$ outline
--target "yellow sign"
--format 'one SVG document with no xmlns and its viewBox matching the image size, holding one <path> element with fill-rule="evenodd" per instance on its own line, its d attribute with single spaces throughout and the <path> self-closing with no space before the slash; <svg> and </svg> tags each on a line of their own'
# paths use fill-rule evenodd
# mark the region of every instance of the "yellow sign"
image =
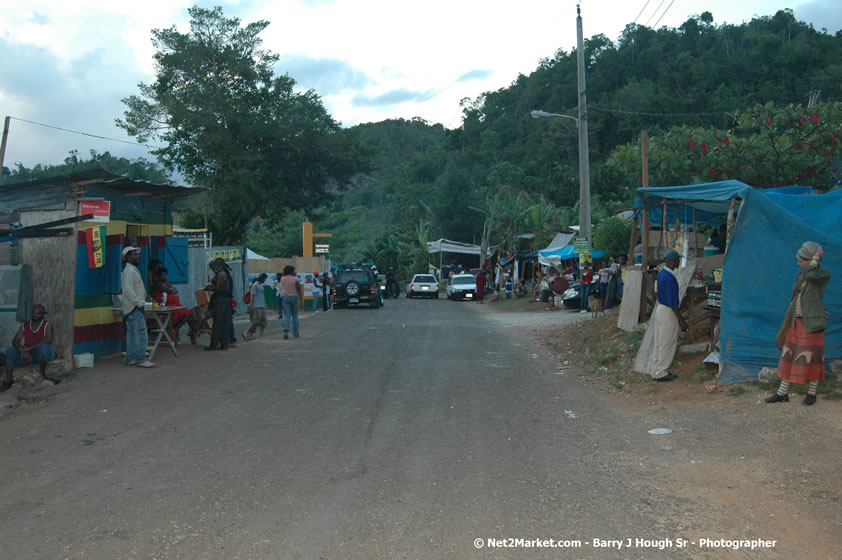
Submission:
<svg viewBox="0 0 842 560">
<path fill-rule="evenodd" d="M 228 263 L 232 263 L 243 262 L 242 253 L 240 249 L 228 249 L 226 250 L 212 250 L 212 259 L 222 258 Z"/>
</svg>

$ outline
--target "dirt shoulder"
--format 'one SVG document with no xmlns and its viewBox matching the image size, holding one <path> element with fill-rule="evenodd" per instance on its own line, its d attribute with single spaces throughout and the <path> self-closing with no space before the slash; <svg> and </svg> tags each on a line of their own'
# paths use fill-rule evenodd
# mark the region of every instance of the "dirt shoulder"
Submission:
<svg viewBox="0 0 842 560">
<path fill-rule="evenodd" d="M 838 546 L 842 539 L 842 485 L 839 481 L 839 449 L 842 444 L 842 392 L 838 374 L 827 372 L 828 381 L 821 384 L 818 403 L 811 407 L 801 406 L 802 395 L 791 394 L 791 402 L 768 405 L 762 400 L 774 391 L 775 385 L 752 383 L 716 387 L 715 375 L 702 364 L 707 353 L 687 354 L 679 352 L 672 370 L 680 377 L 671 383 L 657 383 L 631 370 L 644 330 L 627 333 L 616 328 L 617 310 L 596 318 L 573 311 L 546 311 L 542 304 L 494 302 L 482 310 L 499 321 L 510 319 L 521 327 L 515 331 L 545 359 L 549 371 L 575 375 L 607 394 L 632 422 L 672 429 L 672 434 L 651 437 L 656 460 L 646 464 L 658 494 L 650 499 L 668 515 L 675 516 L 689 537 L 754 538 L 777 539 L 781 544 L 773 553 L 741 551 L 712 557 L 757 558 L 784 558 L 791 557 L 838 558 Z M 719 534 L 695 534 L 693 518 L 705 516 L 705 529 L 716 528 Z"/>
</svg>

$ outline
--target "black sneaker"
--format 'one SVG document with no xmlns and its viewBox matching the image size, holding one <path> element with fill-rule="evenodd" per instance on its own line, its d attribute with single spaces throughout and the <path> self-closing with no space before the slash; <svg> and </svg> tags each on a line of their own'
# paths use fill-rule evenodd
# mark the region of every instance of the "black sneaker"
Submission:
<svg viewBox="0 0 842 560">
<path fill-rule="evenodd" d="M 771 396 L 766 398 L 764 402 L 768 403 L 785 402 L 789 402 L 789 398 L 788 394 L 782 395 L 776 393 Z"/>
<path fill-rule="evenodd" d="M 658 382 L 668 382 L 673 380 L 677 378 L 677 376 L 669 372 L 664 376 L 660 378 L 656 378 L 655 381 Z"/>
<path fill-rule="evenodd" d="M 816 395 L 807 394 L 801 404 L 805 406 L 810 406 L 815 404 L 816 402 Z"/>
</svg>

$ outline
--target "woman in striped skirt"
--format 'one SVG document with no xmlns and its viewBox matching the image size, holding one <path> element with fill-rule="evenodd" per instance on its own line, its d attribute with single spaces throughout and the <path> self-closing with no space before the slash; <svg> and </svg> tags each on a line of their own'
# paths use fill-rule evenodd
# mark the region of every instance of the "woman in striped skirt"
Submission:
<svg viewBox="0 0 842 560">
<path fill-rule="evenodd" d="M 808 394 L 801 404 L 809 406 L 816 403 L 816 392 L 819 381 L 824 380 L 825 337 L 824 333 L 828 323 L 823 303 L 823 296 L 831 276 L 829 272 L 821 268 L 820 261 L 823 255 L 823 248 L 815 242 L 807 241 L 801 246 L 796 255 L 800 271 L 796 277 L 791 304 L 794 308 L 793 321 L 787 333 L 779 362 L 777 375 L 782 379 L 778 392 L 764 400 L 768 403 L 789 402 L 788 390 L 791 383 L 803 384 L 809 382 Z"/>
</svg>

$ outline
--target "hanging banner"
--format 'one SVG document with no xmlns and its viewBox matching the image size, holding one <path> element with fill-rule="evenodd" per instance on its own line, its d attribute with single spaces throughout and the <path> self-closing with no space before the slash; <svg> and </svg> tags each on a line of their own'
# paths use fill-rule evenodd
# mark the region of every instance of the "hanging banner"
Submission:
<svg viewBox="0 0 842 560">
<path fill-rule="evenodd" d="M 93 214 L 93 218 L 88 221 L 107 223 L 110 221 L 110 208 L 111 202 L 103 200 L 101 201 L 80 201 L 79 216 L 87 214 Z"/>
<path fill-rule="evenodd" d="M 106 235 L 105 226 L 85 229 L 89 263 L 89 268 L 99 268 L 105 265 L 106 255 L 104 243 Z"/>
</svg>

